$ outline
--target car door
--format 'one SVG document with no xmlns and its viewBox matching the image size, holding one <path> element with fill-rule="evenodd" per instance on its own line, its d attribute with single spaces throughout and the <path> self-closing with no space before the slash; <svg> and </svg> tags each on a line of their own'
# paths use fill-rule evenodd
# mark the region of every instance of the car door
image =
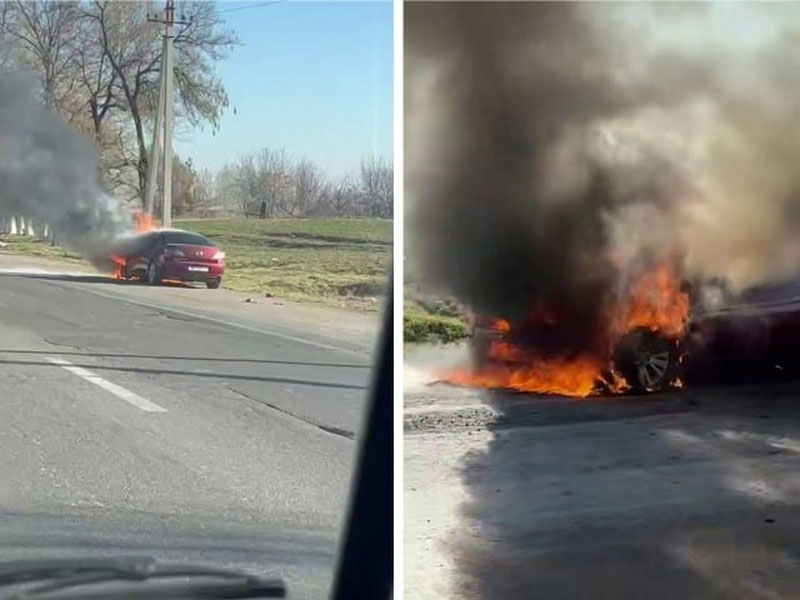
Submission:
<svg viewBox="0 0 800 600">
<path fill-rule="evenodd" d="M 150 262 L 155 259 L 156 256 L 163 246 L 164 244 L 164 235 L 160 232 L 155 231 L 148 234 L 150 236 L 146 242 L 143 254 L 143 263 L 145 270 L 149 267 Z"/>
<path fill-rule="evenodd" d="M 132 271 L 146 273 L 149 264 L 152 257 L 157 250 L 160 244 L 160 232 L 150 232 L 143 235 L 137 244 L 135 250 L 134 255 L 132 260 L 133 264 Z"/>
</svg>

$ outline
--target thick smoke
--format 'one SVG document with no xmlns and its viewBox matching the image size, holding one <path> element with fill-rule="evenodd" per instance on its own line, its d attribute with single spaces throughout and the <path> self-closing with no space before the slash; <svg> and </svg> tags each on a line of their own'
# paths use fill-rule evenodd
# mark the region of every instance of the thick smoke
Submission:
<svg viewBox="0 0 800 600">
<path fill-rule="evenodd" d="M 131 229 L 131 219 L 120 202 L 104 193 L 99 182 L 99 165 L 97 153 L 90 140 L 66 124 L 54 113 L 44 107 L 38 99 L 32 80 L 21 75 L 5 73 L 0 76 L 0 217 L 9 218 L 20 217 L 32 220 L 40 226 L 45 224 L 56 232 L 60 241 L 93 260 L 100 261 L 107 253 L 108 245 L 121 234 Z"/>
<path fill-rule="evenodd" d="M 479 312 L 516 318 L 539 305 L 558 306 L 564 322 L 563 338 L 585 339 L 635 269 L 650 257 L 679 256 L 686 278 L 722 277 L 738 287 L 800 272 L 800 148 L 799 113 L 800 46 L 779 32 L 770 43 L 738 48 L 713 32 L 716 17 L 709 7 L 646 4 L 506 3 L 415 3 L 406 5 L 406 229 L 413 267 L 424 284 L 454 297 Z M 691 26 L 701 33 L 658 37 L 657 32 L 691 31 Z"/>
</svg>

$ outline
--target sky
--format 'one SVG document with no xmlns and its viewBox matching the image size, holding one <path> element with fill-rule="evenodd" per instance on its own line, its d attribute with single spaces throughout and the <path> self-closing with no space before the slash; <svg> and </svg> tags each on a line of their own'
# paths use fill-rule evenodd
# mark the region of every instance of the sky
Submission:
<svg viewBox="0 0 800 600">
<path fill-rule="evenodd" d="M 790 23 L 797 22 L 800 15 L 800 2 L 753 2 L 719 1 L 705 4 L 679 3 L 674 4 L 673 16 L 684 15 L 681 21 L 670 21 L 666 27 L 663 19 L 653 18 L 650 3 L 632 2 L 624 6 L 625 13 L 635 27 L 645 32 L 651 42 L 675 45 L 685 48 L 702 49 L 715 46 L 738 52 L 751 52 L 771 41 Z"/>
<path fill-rule="evenodd" d="M 235 31 L 241 44 L 234 48 L 229 58 L 217 63 L 216 70 L 227 91 L 230 103 L 221 120 L 219 130 L 213 135 L 210 127 L 182 132 L 174 142 L 175 150 L 182 159 L 191 159 L 196 168 L 214 171 L 246 154 L 263 148 L 284 149 L 292 156 L 311 160 L 333 178 L 358 171 L 362 159 L 372 155 L 391 160 L 393 147 L 392 5 L 390 1 L 359 1 L 319 2 L 304 0 L 288 0 L 264 6 L 256 0 L 250 2 L 228 1 L 216 2 L 228 29 Z"/>
</svg>

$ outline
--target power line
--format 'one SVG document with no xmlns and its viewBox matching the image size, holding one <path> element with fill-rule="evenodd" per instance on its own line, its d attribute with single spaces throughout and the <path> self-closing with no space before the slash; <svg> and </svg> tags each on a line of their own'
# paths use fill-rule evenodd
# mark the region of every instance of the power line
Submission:
<svg viewBox="0 0 800 600">
<path fill-rule="evenodd" d="M 237 7 L 225 10 L 218 11 L 217 14 L 221 14 L 243 10 L 252 8 L 256 8 L 263 7 L 286 2 L 288 0 L 273 0 L 265 2 Z"/>
</svg>

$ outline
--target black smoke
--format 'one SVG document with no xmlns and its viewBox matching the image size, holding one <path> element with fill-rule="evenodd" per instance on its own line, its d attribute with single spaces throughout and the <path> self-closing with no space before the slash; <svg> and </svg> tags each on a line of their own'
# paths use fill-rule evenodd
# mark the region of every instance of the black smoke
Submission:
<svg viewBox="0 0 800 600">
<path fill-rule="evenodd" d="M 433 291 L 452 295 L 475 311 L 516 319 L 542 304 L 559 307 L 564 341 L 584 339 L 606 316 L 607 310 L 638 268 L 652 258 L 680 255 L 686 278 L 720 276 L 738 287 L 774 276 L 800 273 L 799 252 L 789 243 L 800 231 L 800 177 L 794 165 L 800 155 L 796 76 L 780 66 L 799 63 L 800 51 L 779 36 L 766 48 L 735 54 L 710 40 L 693 46 L 680 40 L 658 45 L 637 22 L 666 28 L 713 20 L 707 7 L 630 3 L 406 3 L 405 20 L 405 134 L 407 245 L 414 274 Z"/>
</svg>

